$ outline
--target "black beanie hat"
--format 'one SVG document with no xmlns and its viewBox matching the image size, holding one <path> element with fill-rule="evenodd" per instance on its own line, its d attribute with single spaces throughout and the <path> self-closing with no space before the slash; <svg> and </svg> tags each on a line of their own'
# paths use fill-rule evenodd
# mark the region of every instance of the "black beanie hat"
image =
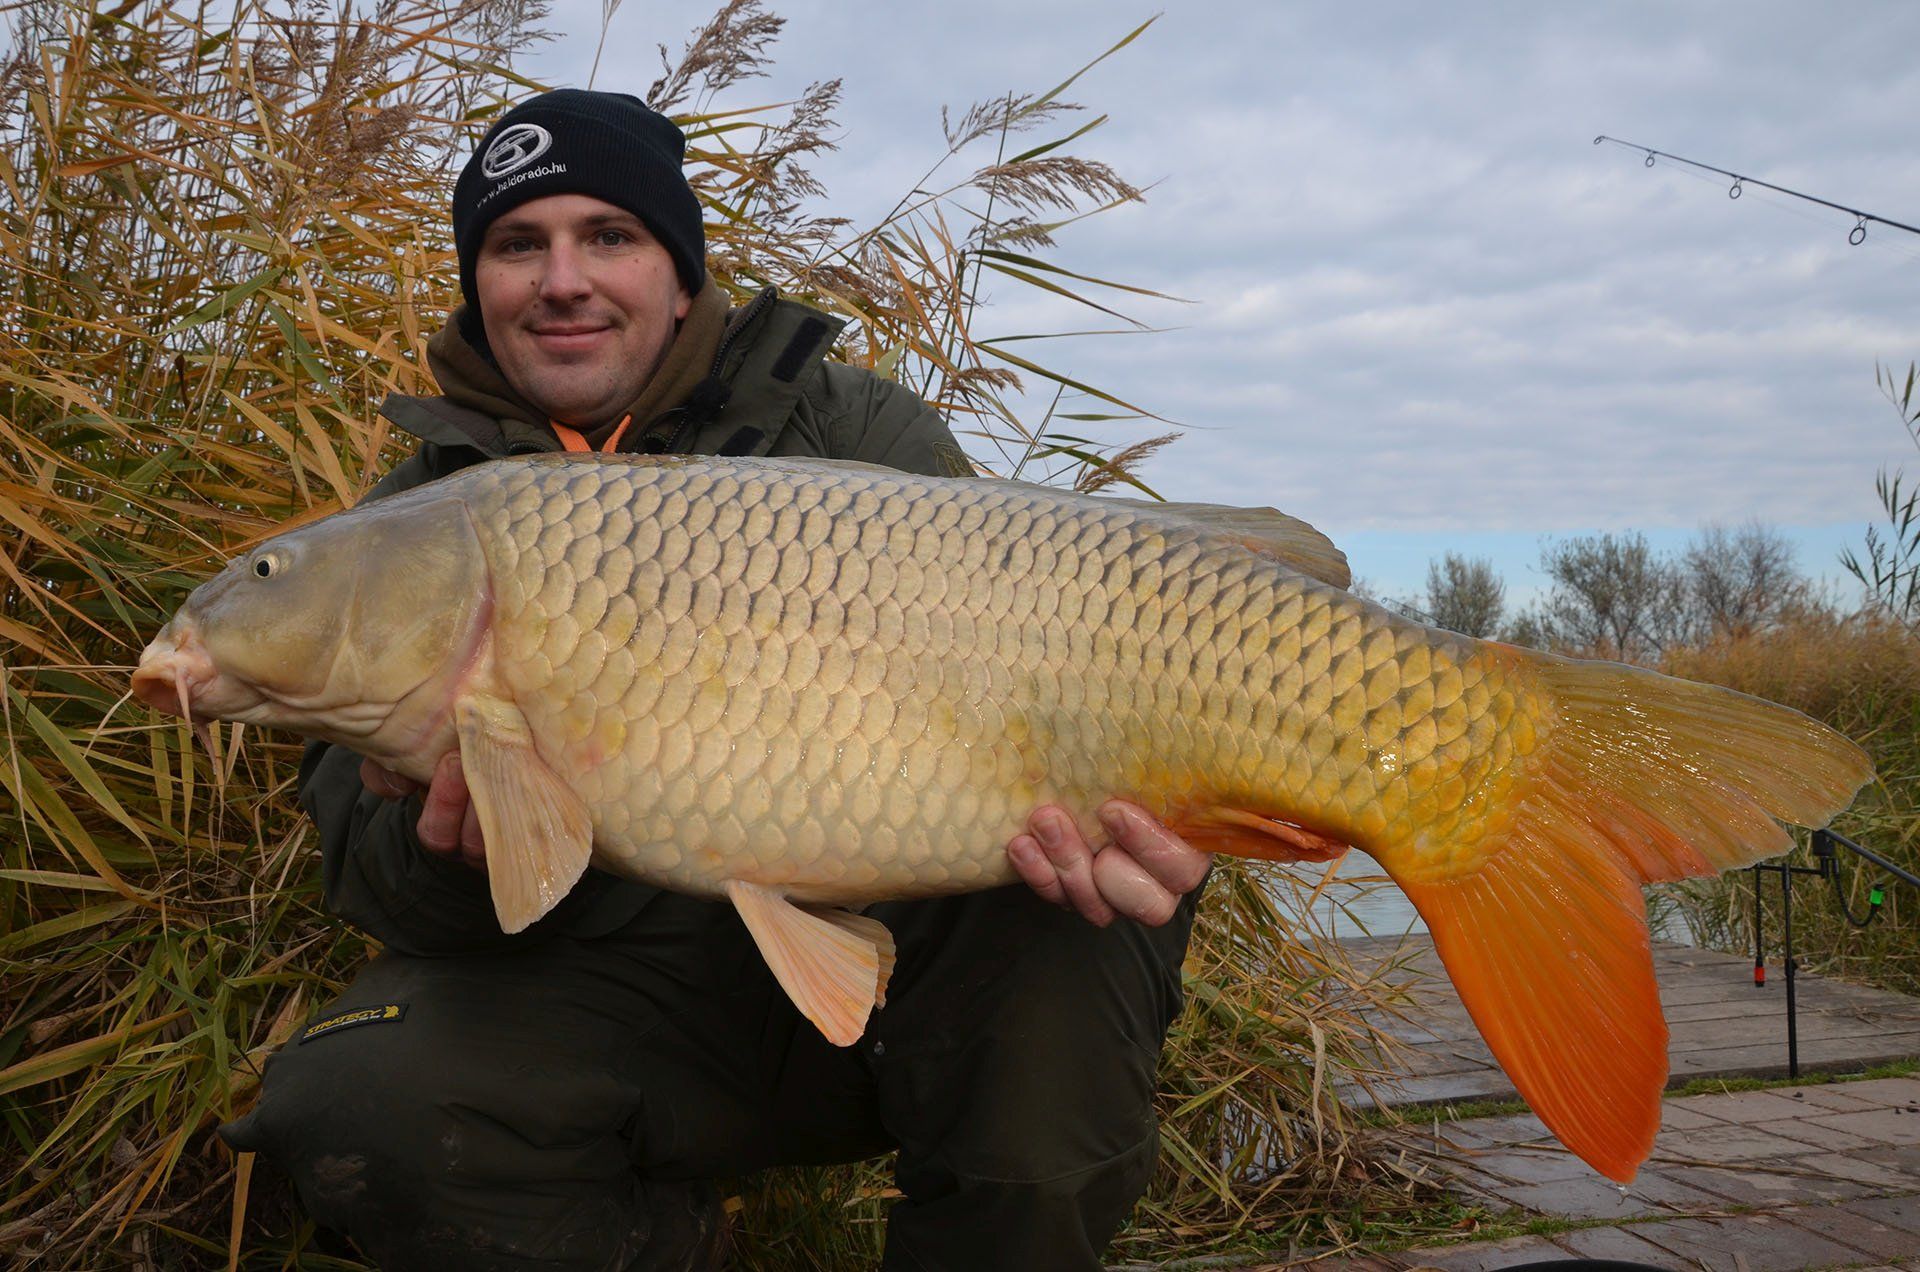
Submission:
<svg viewBox="0 0 1920 1272">
<path fill-rule="evenodd" d="M 479 326 L 475 260 L 487 228 L 496 218 L 518 205 L 549 195 L 582 193 L 632 212 L 668 252 L 688 293 L 697 294 L 705 283 L 704 231 L 701 207 L 681 171 L 686 138 L 672 122 L 630 94 L 561 88 L 530 99 L 509 110 L 488 131 L 458 177 L 453 200 L 453 231 L 469 318 Z"/>
</svg>

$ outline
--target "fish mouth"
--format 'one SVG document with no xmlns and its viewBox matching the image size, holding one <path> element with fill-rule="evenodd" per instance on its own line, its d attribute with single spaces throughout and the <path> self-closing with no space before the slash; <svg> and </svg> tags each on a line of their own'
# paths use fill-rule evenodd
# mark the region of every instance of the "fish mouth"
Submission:
<svg viewBox="0 0 1920 1272">
<path fill-rule="evenodd" d="M 226 718 L 257 704 L 261 697 L 220 673 L 196 630 L 175 617 L 144 650 L 131 679 L 131 691 L 137 698 L 159 711 L 197 723 L 209 718 Z"/>
</svg>

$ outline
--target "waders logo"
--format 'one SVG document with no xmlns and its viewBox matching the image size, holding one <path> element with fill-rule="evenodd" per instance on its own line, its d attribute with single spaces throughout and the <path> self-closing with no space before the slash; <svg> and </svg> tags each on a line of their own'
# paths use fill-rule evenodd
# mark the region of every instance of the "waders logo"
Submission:
<svg viewBox="0 0 1920 1272">
<path fill-rule="evenodd" d="M 407 1010 L 407 1004 L 396 1003 L 343 1012 L 316 1022 L 305 1029 L 298 1040 L 301 1045 L 320 1037 L 344 1029 L 358 1026 L 385 1023 L 397 1023 L 403 1020 Z"/>
<path fill-rule="evenodd" d="M 486 151 L 482 160 L 482 173 L 488 180 L 497 179 L 516 171 L 546 152 L 552 146 L 552 135 L 545 129 L 536 124 L 515 124 L 502 131 Z"/>
</svg>

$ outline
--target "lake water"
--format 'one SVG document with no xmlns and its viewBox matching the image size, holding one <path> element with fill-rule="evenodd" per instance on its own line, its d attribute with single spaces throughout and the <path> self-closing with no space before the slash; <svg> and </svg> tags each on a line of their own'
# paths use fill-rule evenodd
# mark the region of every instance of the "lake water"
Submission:
<svg viewBox="0 0 1920 1272">
<path fill-rule="evenodd" d="M 1327 935 L 1340 939 L 1363 937 L 1396 937 L 1410 932 L 1423 934 L 1427 929 L 1421 917 L 1403 893 L 1388 880 L 1378 863 L 1359 850 L 1350 850 L 1342 860 L 1328 865 L 1300 863 L 1284 867 L 1309 888 L 1319 884 L 1330 869 L 1334 874 L 1312 909 Z"/>
<path fill-rule="evenodd" d="M 1334 874 L 1312 909 L 1324 932 L 1337 939 L 1369 937 L 1396 937 L 1409 933 L 1425 933 L 1428 929 L 1418 912 L 1373 859 L 1356 849 L 1332 865 L 1298 863 L 1282 867 L 1310 888 L 1320 883 L 1330 868 Z M 1649 916 L 1657 940 L 1691 945 L 1692 936 L 1675 907 L 1658 907 Z"/>
</svg>

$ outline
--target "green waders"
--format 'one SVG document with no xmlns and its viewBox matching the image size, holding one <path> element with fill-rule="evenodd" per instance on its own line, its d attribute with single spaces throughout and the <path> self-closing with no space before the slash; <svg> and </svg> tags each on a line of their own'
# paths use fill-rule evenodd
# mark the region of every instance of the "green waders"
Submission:
<svg viewBox="0 0 1920 1272">
<path fill-rule="evenodd" d="M 344 1233 L 387 1269 L 661 1269 L 711 1266 L 719 1216 L 709 1180 L 778 1165 L 856 1160 L 896 1148 L 901 1199 L 890 1212 L 884 1266 L 889 1269 L 1091 1270 L 1148 1182 L 1158 1141 L 1151 1097 L 1163 1034 L 1180 1003 L 1179 973 L 1198 891 L 1158 930 L 1123 921 L 1098 929 L 1018 888 L 870 908 L 895 933 L 900 955 L 888 1001 L 855 1048 L 833 1048 L 789 1005 L 730 907 L 663 893 L 622 929 L 593 941 L 559 937 L 513 952 L 428 958 L 387 952 L 267 1066 L 260 1107 L 222 1134 L 284 1167 L 316 1222 Z"/>
</svg>

